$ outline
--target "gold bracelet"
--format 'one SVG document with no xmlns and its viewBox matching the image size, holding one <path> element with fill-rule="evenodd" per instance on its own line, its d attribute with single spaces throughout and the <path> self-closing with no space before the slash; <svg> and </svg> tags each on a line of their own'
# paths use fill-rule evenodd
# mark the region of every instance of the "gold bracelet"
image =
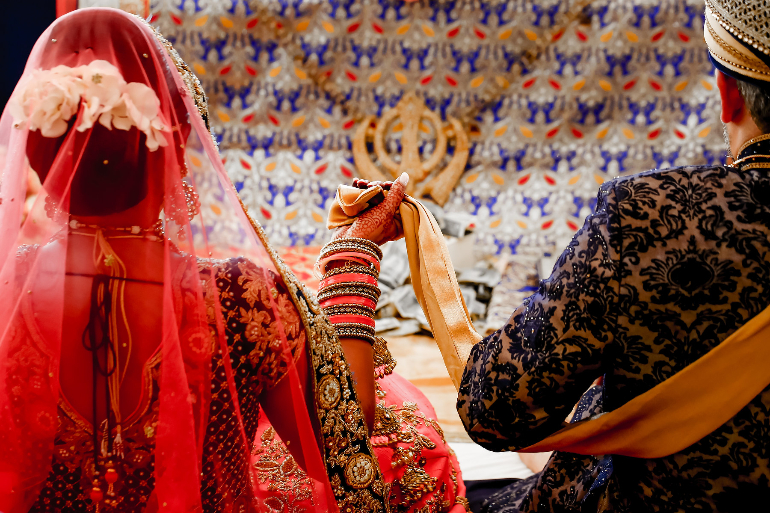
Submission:
<svg viewBox="0 0 770 513">
<path fill-rule="evenodd" d="M 325 300 L 328 297 L 336 297 L 338 291 L 347 292 L 348 295 L 362 295 L 362 293 L 373 298 L 377 301 L 382 293 L 377 286 L 359 282 L 342 282 L 325 287 L 319 290 L 317 297 L 321 300 L 322 296 Z"/>
<path fill-rule="evenodd" d="M 348 314 L 353 315 L 363 315 L 374 319 L 375 312 L 374 309 L 364 305 L 350 304 L 342 304 L 338 305 L 333 305 L 322 309 L 328 318 L 335 315 L 344 315 Z"/>
<path fill-rule="evenodd" d="M 378 302 L 380 293 L 378 288 L 376 294 L 370 290 L 355 288 L 357 287 L 347 287 L 342 289 L 332 290 L 326 290 L 320 291 L 317 295 L 317 300 L 320 302 L 336 297 L 350 295 L 364 297 L 371 300 L 376 303 Z"/>
<path fill-rule="evenodd" d="M 322 279 L 326 279 L 335 275 L 348 273 L 363 274 L 374 277 L 376 279 L 378 278 L 379 274 L 376 269 L 371 267 L 362 265 L 356 262 L 348 261 L 342 266 L 335 268 L 325 273 Z"/>
<path fill-rule="evenodd" d="M 360 287 L 368 290 L 375 291 L 379 292 L 379 287 L 376 285 L 368 283 L 361 281 L 343 281 L 345 282 L 334 283 L 323 287 L 319 289 L 319 293 L 325 291 L 330 290 L 334 290 L 345 287 Z"/>
<path fill-rule="evenodd" d="M 334 323 L 335 329 L 354 329 L 361 330 L 367 333 L 375 334 L 375 328 L 366 324 L 361 323 L 349 322 L 343 323 Z"/>
<path fill-rule="evenodd" d="M 368 326 L 362 325 L 355 323 L 346 323 L 344 324 L 338 324 L 334 325 L 335 331 L 340 338 L 355 338 L 362 339 L 368 342 L 372 345 L 374 345 L 375 341 L 374 329 Z"/>
<path fill-rule="evenodd" d="M 354 243 L 334 244 L 330 243 L 323 248 L 319 256 L 320 260 L 338 253 L 351 251 L 364 253 L 369 255 L 379 261 L 381 261 L 381 252 L 375 252 L 370 247 L 361 245 Z"/>
<path fill-rule="evenodd" d="M 382 260 L 383 257 L 381 248 L 375 243 L 367 239 L 359 238 L 344 238 L 331 241 L 325 245 L 321 252 L 322 255 L 333 248 L 340 247 L 350 248 L 353 247 L 361 249 L 371 253 L 376 256 L 378 260 Z"/>
</svg>

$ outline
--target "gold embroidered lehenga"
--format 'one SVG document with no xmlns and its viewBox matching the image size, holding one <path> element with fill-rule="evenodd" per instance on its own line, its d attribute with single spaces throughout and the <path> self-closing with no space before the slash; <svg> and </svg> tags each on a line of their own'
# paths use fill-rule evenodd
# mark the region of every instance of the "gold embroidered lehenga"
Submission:
<svg viewBox="0 0 770 513">
<path fill-rule="evenodd" d="M 306 498 L 316 511 L 387 511 L 387 491 L 373 453 L 350 374 L 337 338 L 315 301 L 274 253 L 259 226 L 248 217 L 225 173 L 208 129 L 205 97 L 195 77 L 165 40 L 139 19 L 112 9 L 84 9 L 60 18 L 38 39 L 24 75 L 0 121 L 0 227 L 0 477 L 0 512 L 89 511 L 112 512 L 273 511 L 275 494 L 262 494 L 249 472 L 258 423 L 258 403 L 280 402 L 280 424 L 291 444 L 284 471 L 300 462 L 307 477 Z M 28 166 L 40 175 L 44 189 L 21 224 Z"/>
<path fill-rule="evenodd" d="M 436 418 L 436 414 L 427 398 L 415 386 L 394 372 L 396 363 L 382 338 L 377 338 L 374 348 L 375 358 L 375 384 L 377 399 L 374 429 L 371 435 L 371 443 L 385 481 L 390 486 L 389 505 L 393 513 L 463 513 L 469 510 L 458 462 Z M 265 417 L 259 417 L 258 438 L 253 451 L 253 473 L 259 487 L 267 494 L 272 493 L 276 511 L 287 513 L 303 512 L 308 508 L 307 475 L 292 464 L 287 448 Z"/>
</svg>

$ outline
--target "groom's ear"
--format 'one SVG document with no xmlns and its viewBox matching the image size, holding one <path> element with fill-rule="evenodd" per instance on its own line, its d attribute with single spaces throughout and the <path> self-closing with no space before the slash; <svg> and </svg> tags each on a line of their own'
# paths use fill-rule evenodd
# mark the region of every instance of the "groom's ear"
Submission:
<svg viewBox="0 0 770 513">
<path fill-rule="evenodd" d="M 718 70 L 715 70 L 716 81 L 720 96 L 722 109 L 720 118 L 722 123 L 726 124 L 731 122 L 736 123 L 740 122 L 747 113 L 744 100 L 738 88 L 737 81 L 733 78 L 725 74 Z"/>
</svg>

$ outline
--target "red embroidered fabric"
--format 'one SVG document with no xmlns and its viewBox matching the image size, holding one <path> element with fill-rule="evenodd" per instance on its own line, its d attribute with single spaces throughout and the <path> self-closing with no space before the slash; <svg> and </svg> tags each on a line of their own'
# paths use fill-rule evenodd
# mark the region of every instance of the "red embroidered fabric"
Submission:
<svg viewBox="0 0 770 513">
<path fill-rule="evenodd" d="M 188 69 L 144 21 L 115 9 L 82 9 L 59 18 L 39 39 L 0 123 L 0 512 L 57 511 L 56 501 L 69 501 L 73 511 L 147 511 L 180 512 L 217 511 L 272 511 L 247 473 L 256 434 L 257 401 L 281 404 L 279 425 L 290 425 L 291 453 L 310 478 L 309 496 L 318 511 L 337 511 L 314 425 L 319 420 L 304 386 L 311 372 L 299 315 L 263 242 L 239 202 L 205 122 L 205 99 Z M 34 204 L 23 218 L 29 169 L 38 173 L 43 187 Z M 79 82 L 68 69 L 81 70 Z"/>
</svg>

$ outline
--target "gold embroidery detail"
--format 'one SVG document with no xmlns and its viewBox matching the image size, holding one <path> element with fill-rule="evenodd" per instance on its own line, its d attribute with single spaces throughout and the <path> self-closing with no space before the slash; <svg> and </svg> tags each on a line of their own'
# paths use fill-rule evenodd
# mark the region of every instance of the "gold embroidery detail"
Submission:
<svg viewBox="0 0 770 513">
<path fill-rule="evenodd" d="M 345 474 L 348 484 L 358 489 L 367 487 L 374 479 L 376 474 L 376 467 L 372 457 L 366 454 L 358 453 L 349 459 L 345 469 Z"/>
<path fill-rule="evenodd" d="M 747 147 L 755 143 L 761 142 L 770 139 L 770 134 L 762 134 L 762 135 L 752 138 L 747 141 L 740 147 L 736 153 L 736 155 L 740 155 Z"/>
<path fill-rule="evenodd" d="M 741 166 L 741 170 L 746 171 L 746 170 L 757 169 L 766 169 L 770 168 L 770 163 L 765 162 L 763 163 L 759 163 L 749 164 L 745 166 Z"/>
<path fill-rule="evenodd" d="M 735 58 L 743 62 L 752 66 L 751 68 L 737 63 L 731 62 L 712 53 L 713 56 L 730 64 L 737 67 L 765 75 L 770 75 L 768 68 L 762 61 L 751 56 L 740 53 L 720 37 L 716 32 L 710 23 L 706 22 L 706 26 L 711 36 L 720 47 Z"/>
<path fill-rule="evenodd" d="M 379 379 L 392 373 L 395 368 L 397 363 L 388 349 L 386 341 L 381 337 L 375 337 L 375 341 L 373 345 L 373 357 L 375 372 L 375 379 Z"/>
<path fill-rule="evenodd" d="M 327 374 L 320 382 L 318 386 L 318 401 L 324 409 L 330 409 L 334 407 L 339 403 L 341 396 L 341 389 L 339 381 L 333 376 Z"/>
<path fill-rule="evenodd" d="M 454 503 L 443 499 L 446 495 L 446 483 L 442 483 L 440 489 L 436 489 L 437 479 L 431 476 L 423 468 L 426 462 L 422 454 L 423 449 L 433 449 L 437 446 L 427 437 L 419 432 L 418 427 L 422 425 L 434 429 L 439 436 L 449 455 L 455 454 L 446 442 L 443 431 L 437 421 L 430 419 L 420 412 L 415 403 L 404 402 L 400 408 L 396 406 L 387 406 L 383 400 L 376 405 L 375 416 L 375 424 L 372 438 L 379 437 L 385 439 L 371 442 L 374 447 L 389 447 L 393 453 L 391 464 L 394 468 L 405 467 L 403 475 L 394 481 L 394 491 L 400 490 L 401 502 L 397 502 L 398 493 L 390 493 L 391 509 L 394 513 L 408 512 L 413 513 L 435 513 L 448 511 L 456 504 L 463 506 L 466 511 L 471 512 L 467 498 L 458 495 L 457 471 L 450 460 L 453 487 Z M 396 363 L 389 351 L 385 340 L 378 336 L 375 345 L 375 370 L 377 379 L 392 373 Z M 375 381 L 376 394 L 379 399 L 385 399 L 386 391 Z M 414 507 L 430 493 L 420 509 Z"/>
<path fill-rule="evenodd" d="M 259 458 L 254 463 L 256 480 L 260 483 L 269 483 L 268 490 L 272 492 L 279 492 L 279 495 L 271 495 L 264 503 L 274 511 L 291 512 L 305 511 L 295 506 L 304 501 L 309 501 L 313 504 L 313 482 L 298 465 L 284 444 L 276 438 L 274 428 L 270 427 L 262 433 L 260 446 L 254 450 L 253 454 Z"/>
<path fill-rule="evenodd" d="M 731 46 L 717 34 L 711 24 L 707 22 L 706 27 L 708 28 L 709 34 L 720 47 L 740 62 L 732 61 L 711 52 L 712 56 L 717 59 L 737 68 L 757 73 L 770 76 L 770 72 L 765 64 L 760 60 L 741 53 Z M 739 63 L 751 64 L 752 68 Z"/>
</svg>

